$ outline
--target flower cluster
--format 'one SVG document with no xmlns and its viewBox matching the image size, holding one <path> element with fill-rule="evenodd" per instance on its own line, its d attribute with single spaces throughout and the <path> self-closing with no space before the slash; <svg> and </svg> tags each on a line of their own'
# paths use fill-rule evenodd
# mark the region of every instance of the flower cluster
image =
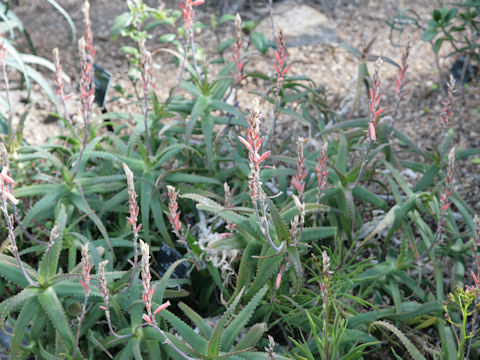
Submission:
<svg viewBox="0 0 480 360">
<path fill-rule="evenodd" d="M 59 53 L 58 48 L 54 48 L 52 51 L 53 58 L 56 72 L 55 71 L 56 77 L 55 76 L 56 83 L 58 88 L 57 93 L 62 101 L 68 100 L 73 94 L 71 94 L 65 95 L 64 91 L 63 70 L 62 66 L 60 62 Z"/>
<path fill-rule="evenodd" d="M 91 106 L 93 104 L 95 96 L 94 94 L 95 85 L 93 79 L 93 74 L 94 72 L 93 67 L 95 51 L 96 51 L 93 44 L 93 35 L 91 29 L 91 24 L 89 14 L 90 5 L 88 1 L 85 1 L 82 10 L 84 17 L 84 36 L 79 41 L 79 49 L 81 61 L 80 91 L 82 102 L 82 113 L 84 121 L 88 118 Z"/>
<path fill-rule="evenodd" d="M 398 74 L 399 75 L 394 78 L 396 86 L 396 93 L 398 101 L 399 102 L 403 99 L 404 95 L 404 87 L 407 83 L 406 74 L 407 71 L 409 66 L 407 62 L 409 56 L 410 46 L 410 41 L 409 41 L 405 50 L 401 57 L 401 64 L 398 70 Z"/>
<path fill-rule="evenodd" d="M 248 120 L 249 126 L 248 128 L 247 139 L 240 136 L 238 138 L 247 149 L 249 151 L 249 155 L 251 174 L 249 178 L 249 185 L 251 197 L 254 202 L 260 199 L 262 191 L 261 190 L 261 181 L 259 176 L 260 172 L 260 164 L 270 156 L 270 151 L 260 154 L 260 149 L 265 137 L 260 136 L 260 116 L 259 101 L 256 97 L 252 103 L 252 109 Z"/>
<path fill-rule="evenodd" d="M 283 32 L 280 28 L 279 35 L 277 41 L 277 49 L 275 53 L 274 62 L 274 67 L 277 77 L 277 87 L 284 80 L 284 76 L 287 72 L 289 70 L 290 66 L 286 64 L 287 51 L 285 47 L 285 41 Z"/>
<path fill-rule="evenodd" d="M 260 150 L 265 137 L 260 136 L 260 116 L 259 101 L 256 97 L 252 103 L 252 107 L 248 121 L 249 123 L 247 139 L 240 136 L 238 138 L 241 143 L 246 147 L 249 152 L 249 160 L 251 173 L 249 177 L 249 182 L 250 196 L 254 205 L 254 209 L 258 224 L 262 232 L 265 236 L 269 244 L 275 251 L 279 252 L 283 248 L 284 242 L 280 246 L 276 246 L 270 236 L 269 225 L 267 217 L 267 209 L 265 201 L 265 195 L 262 190 L 260 176 L 261 163 L 267 159 L 270 154 L 270 150 L 262 154 L 261 155 Z"/>
<path fill-rule="evenodd" d="M 194 1 L 190 0 L 184 0 L 184 2 L 180 4 L 181 9 L 183 16 L 185 20 L 185 28 L 187 35 L 191 34 L 192 28 L 192 21 L 194 17 L 194 13 L 193 6 L 195 6 L 200 5 L 204 3 L 204 0 L 198 0 Z"/>
<path fill-rule="evenodd" d="M 81 254 L 82 256 L 81 262 L 82 268 L 82 278 L 79 280 L 84 290 L 87 297 L 90 292 L 90 281 L 91 277 L 90 274 L 92 267 L 92 266 L 89 260 L 89 254 L 88 250 L 89 244 L 87 243 L 82 246 Z"/>
<path fill-rule="evenodd" d="M 370 90 L 370 94 L 369 107 L 370 117 L 368 133 L 369 139 L 371 141 L 376 141 L 376 135 L 375 128 L 377 120 L 380 114 L 384 112 L 385 108 L 379 108 L 379 103 L 381 98 L 380 87 L 380 83 L 379 70 L 383 62 L 381 58 L 378 58 L 376 62 L 374 74 L 371 85 Z"/>
<path fill-rule="evenodd" d="M 305 189 L 305 180 L 307 173 L 305 166 L 305 160 L 303 148 L 304 140 L 302 137 L 299 137 L 297 141 L 297 167 L 296 172 L 293 178 L 293 183 L 297 191 L 299 199 L 303 201 L 303 196 Z"/>
<path fill-rule="evenodd" d="M 448 157 L 448 162 L 445 181 L 445 188 L 443 192 L 440 197 L 440 201 L 441 213 L 444 217 L 446 212 L 451 205 L 450 201 L 450 197 L 454 190 L 453 182 L 454 178 L 455 154 L 455 146 L 450 151 Z"/>
<path fill-rule="evenodd" d="M 109 261 L 108 260 L 104 260 L 99 264 L 98 271 L 98 278 L 99 284 L 98 288 L 104 298 L 105 306 L 100 306 L 100 308 L 106 312 L 108 318 L 109 316 L 108 304 L 109 300 L 109 291 L 105 273 L 105 268 Z"/>
<path fill-rule="evenodd" d="M 134 185 L 133 173 L 126 164 L 123 164 L 123 168 L 126 175 L 128 188 L 129 200 L 129 217 L 127 217 L 127 220 L 130 224 L 134 233 L 136 239 L 138 236 L 138 234 L 143 224 L 137 225 L 137 220 L 139 212 L 139 208 L 138 208 L 136 200 L 137 196 Z"/>
<path fill-rule="evenodd" d="M 180 239 L 182 236 L 183 231 L 182 230 L 182 225 L 180 221 L 180 216 L 181 212 L 178 209 L 178 203 L 177 201 L 178 193 L 173 186 L 168 185 L 167 187 L 169 200 L 169 212 L 168 219 L 172 226 L 174 234 Z"/>
<path fill-rule="evenodd" d="M 241 81 L 246 75 L 243 72 L 245 62 L 242 58 L 241 52 L 242 48 L 242 30 L 241 26 L 242 24 L 242 20 L 239 14 L 237 13 L 235 21 L 235 33 L 234 54 L 232 55 L 236 68 L 236 73 L 232 69 L 231 73 L 233 77 L 235 85 L 238 85 Z"/>
<path fill-rule="evenodd" d="M 441 118 L 443 129 L 444 139 L 446 135 L 446 130 L 448 123 L 449 118 L 451 114 L 452 105 L 453 105 L 455 99 L 454 95 L 456 91 L 455 86 L 455 81 L 454 77 L 450 74 L 450 80 L 447 85 L 448 89 L 448 93 L 447 100 L 442 103 L 444 107 L 442 111 Z"/>
<path fill-rule="evenodd" d="M 328 155 L 327 151 L 328 143 L 326 140 L 320 151 L 320 155 L 317 159 L 316 170 L 317 174 L 318 188 L 317 202 L 319 202 L 324 192 L 327 188 L 327 175 L 330 173 L 327 169 L 328 159 Z"/>
<path fill-rule="evenodd" d="M 154 315 L 156 314 L 170 305 L 169 301 L 161 305 L 152 313 L 152 301 L 154 290 L 155 288 L 151 286 L 151 277 L 149 263 L 150 256 L 149 253 L 149 246 L 140 239 L 140 247 L 142 255 L 141 264 L 141 272 L 143 291 L 142 295 L 142 299 L 145 305 L 147 310 L 147 314 L 143 314 L 142 318 L 149 324 L 152 325 L 155 323 Z"/>
</svg>

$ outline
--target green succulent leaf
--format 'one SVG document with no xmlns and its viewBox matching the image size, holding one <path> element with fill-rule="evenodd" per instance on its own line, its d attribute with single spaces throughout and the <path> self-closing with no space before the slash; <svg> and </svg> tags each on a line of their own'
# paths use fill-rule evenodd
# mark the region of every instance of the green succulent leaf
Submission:
<svg viewBox="0 0 480 360">
<path fill-rule="evenodd" d="M 69 352 L 73 351 L 74 337 L 69 325 L 67 321 L 67 318 L 62 305 L 55 292 L 52 287 L 48 287 L 47 289 L 40 293 L 37 297 L 43 310 L 47 315 L 50 321 L 54 327 L 58 334 L 62 342 L 68 350 Z"/>
</svg>

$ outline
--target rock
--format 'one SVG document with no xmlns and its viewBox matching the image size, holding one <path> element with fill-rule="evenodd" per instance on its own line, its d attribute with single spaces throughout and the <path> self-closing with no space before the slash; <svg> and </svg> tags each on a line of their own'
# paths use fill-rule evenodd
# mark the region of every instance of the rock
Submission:
<svg viewBox="0 0 480 360">
<path fill-rule="evenodd" d="M 336 29 L 335 23 L 331 21 L 321 12 L 310 6 L 293 2 L 282 2 L 273 5 L 273 15 L 276 32 L 280 27 L 283 31 L 287 46 L 294 47 L 319 44 L 333 45 L 342 41 Z M 270 38 L 272 33 L 270 16 L 266 16 L 255 30 L 263 33 Z"/>
</svg>

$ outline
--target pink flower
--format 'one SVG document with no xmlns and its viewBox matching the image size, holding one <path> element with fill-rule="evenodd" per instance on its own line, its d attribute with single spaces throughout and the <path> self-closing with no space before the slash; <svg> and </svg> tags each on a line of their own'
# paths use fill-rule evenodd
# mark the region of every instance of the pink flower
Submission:
<svg viewBox="0 0 480 360">
<path fill-rule="evenodd" d="M 0 174 L 1 188 L 2 195 L 3 195 L 11 202 L 16 205 L 18 204 L 19 200 L 14 197 L 12 193 L 12 189 L 15 184 L 15 182 L 12 177 L 8 176 L 9 171 L 8 167 L 4 166 Z"/>
<path fill-rule="evenodd" d="M 168 302 L 167 300 L 167 302 L 159 306 L 153 313 L 153 315 L 159 314 L 158 313 L 166 308 L 171 305 L 169 300 Z"/>
</svg>

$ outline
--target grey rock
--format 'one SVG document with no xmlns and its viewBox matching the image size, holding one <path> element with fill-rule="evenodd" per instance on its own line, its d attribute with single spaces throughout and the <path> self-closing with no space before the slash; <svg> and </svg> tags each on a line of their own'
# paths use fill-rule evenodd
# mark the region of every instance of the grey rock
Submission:
<svg viewBox="0 0 480 360">
<path fill-rule="evenodd" d="M 334 45 L 343 41 L 342 40 L 334 22 L 329 20 L 325 14 L 310 6 L 293 2 L 282 2 L 273 5 L 273 15 L 276 32 L 280 27 L 283 31 L 287 46 L 294 47 L 319 44 Z M 272 34 L 271 21 L 268 15 L 256 29 L 256 31 L 265 33 L 269 39 Z"/>
</svg>

